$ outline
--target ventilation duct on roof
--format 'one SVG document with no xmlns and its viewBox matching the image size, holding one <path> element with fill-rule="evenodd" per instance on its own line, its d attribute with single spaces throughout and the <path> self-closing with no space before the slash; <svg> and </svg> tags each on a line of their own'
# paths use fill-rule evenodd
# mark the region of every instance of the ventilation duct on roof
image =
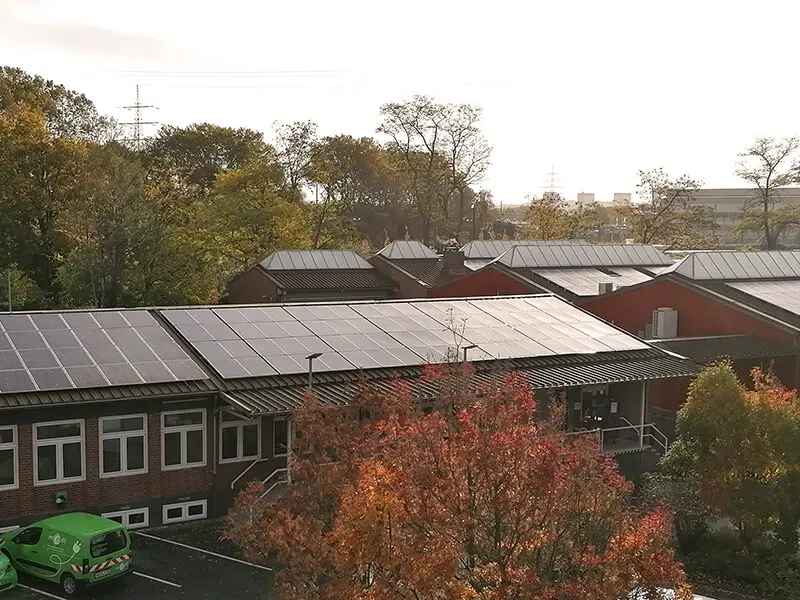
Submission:
<svg viewBox="0 0 800 600">
<path fill-rule="evenodd" d="M 611 293 L 615 290 L 615 284 L 612 282 L 599 282 L 598 287 L 598 291 L 599 295 L 603 295 Z"/>
</svg>

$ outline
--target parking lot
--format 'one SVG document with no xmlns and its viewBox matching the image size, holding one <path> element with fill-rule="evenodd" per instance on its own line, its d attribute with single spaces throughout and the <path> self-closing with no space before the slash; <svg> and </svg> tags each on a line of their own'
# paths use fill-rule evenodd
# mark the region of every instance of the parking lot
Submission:
<svg viewBox="0 0 800 600">
<path fill-rule="evenodd" d="M 80 597 L 89 600 L 154 600 L 178 598 L 205 600 L 224 598 L 228 600 L 275 600 L 271 592 L 272 571 L 238 560 L 234 548 L 218 540 L 218 526 L 212 522 L 205 522 L 199 525 L 174 527 L 132 532 L 137 571 L 123 582 L 113 582 L 86 590 Z M 44 598 L 65 599 L 58 587 L 34 578 L 20 575 L 20 586 L 6 593 L 0 593 L 0 600 L 40 600 Z"/>
</svg>

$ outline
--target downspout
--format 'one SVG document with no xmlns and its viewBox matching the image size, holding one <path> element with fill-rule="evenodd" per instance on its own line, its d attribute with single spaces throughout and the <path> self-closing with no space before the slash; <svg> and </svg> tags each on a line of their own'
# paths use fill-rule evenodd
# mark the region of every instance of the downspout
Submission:
<svg viewBox="0 0 800 600">
<path fill-rule="evenodd" d="M 219 412 L 222 407 L 217 407 L 217 394 L 215 394 L 212 403 L 212 414 L 211 425 L 213 430 L 212 435 L 212 492 L 211 496 L 212 510 L 213 515 L 217 516 L 218 505 L 217 482 L 217 457 L 218 453 L 217 446 L 217 429 L 218 431 L 217 420 L 219 417 Z"/>
<path fill-rule="evenodd" d="M 640 412 L 640 425 L 639 438 L 640 448 L 644 447 L 643 446 L 644 438 L 644 429 L 646 414 L 646 404 L 648 385 L 648 381 L 642 381 L 642 390 Z"/>
</svg>

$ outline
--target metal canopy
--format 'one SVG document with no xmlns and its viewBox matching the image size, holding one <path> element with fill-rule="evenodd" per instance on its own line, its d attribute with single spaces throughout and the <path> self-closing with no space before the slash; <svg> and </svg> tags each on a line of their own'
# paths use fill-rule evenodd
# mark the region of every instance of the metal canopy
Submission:
<svg viewBox="0 0 800 600">
<path fill-rule="evenodd" d="M 352 250 L 280 250 L 270 255 L 260 263 L 261 267 L 268 271 L 299 270 L 365 269 L 373 269 L 374 267 Z"/>
<path fill-rule="evenodd" d="M 672 265 L 673 261 L 651 245 L 634 244 L 604 245 L 598 244 L 564 245 L 534 246 L 515 246 L 499 257 L 496 261 L 510 268 L 566 268 L 589 267 L 624 267 Z"/>
<path fill-rule="evenodd" d="M 313 363 L 314 373 L 409 366 L 444 362 L 456 348 L 476 345 L 468 354 L 471 361 L 588 354 L 644 349 L 649 345 L 554 296 L 528 296 L 512 298 L 484 298 L 480 299 L 368 302 L 251 307 L 230 307 L 167 309 L 161 313 L 222 378 L 231 379 L 305 373 L 308 368 L 306 357 L 313 353 L 322 353 Z"/>
<path fill-rule="evenodd" d="M 390 260 L 405 259 L 438 259 L 439 255 L 432 249 L 421 242 L 410 240 L 393 241 L 376 253 L 376 254 Z"/>
<path fill-rule="evenodd" d="M 800 278 L 800 251 L 764 251 L 738 252 L 699 252 L 690 254 L 674 266 L 669 272 L 678 274 L 693 280 L 739 280 L 762 279 Z"/>
<path fill-rule="evenodd" d="M 465 255 L 465 259 L 494 259 L 516 246 L 522 245 L 539 246 L 562 245 L 585 245 L 591 243 L 585 240 L 569 239 L 571 240 L 477 240 L 471 241 L 464 245 L 461 250 Z"/>
<path fill-rule="evenodd" d="M 127 310 L 123 311 L 79 311 L 0 314 L 0 394 L 12 393 L 122 386 L 205 379 L 207 375 L 161 326 L 147 310 Z"/>
</svg>

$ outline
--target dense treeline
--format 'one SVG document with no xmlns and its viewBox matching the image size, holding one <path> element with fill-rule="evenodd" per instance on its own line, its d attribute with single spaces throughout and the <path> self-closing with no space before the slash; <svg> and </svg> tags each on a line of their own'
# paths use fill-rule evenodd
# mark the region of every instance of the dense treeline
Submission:
<svg viewBox="0 0 800 600">
<path fill-rule="evenodd" d="M 468 105 L 442 105 L 425 96 L 382 106 L 375 139 L 342 135 L 320 138 L 312 122 L 276 125 L 273 145 L 266 143 L 262 132 L 199 123 L 184 127 L 165 126 L 138 148 L 123 141 L 124 133 L 114 119 L 101 115 L 88 97 L 20 70 L 0 67 L 0 267 L 9 277 L 13 308 L 91 306 L 104 307 L 217 302 L 224 293 L 224 283 L 277 248 L 353 248 L 365 253 L 389 240 L 408 236 L 431 243 L 453 238 L 464 240 L 481 234 L 491 215 L 491 193 L 479 189 L 492 152 L 480 130 L 480 110 Z M 0 296 L 8 304 L 7 285 Z"/>
</svg>

